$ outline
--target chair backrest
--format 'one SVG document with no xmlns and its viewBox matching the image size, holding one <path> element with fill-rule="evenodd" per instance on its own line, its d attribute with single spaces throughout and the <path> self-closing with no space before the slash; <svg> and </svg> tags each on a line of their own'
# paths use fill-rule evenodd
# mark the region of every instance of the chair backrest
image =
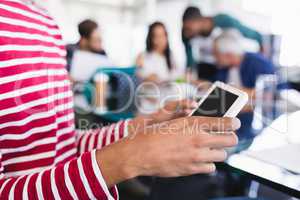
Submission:
<svg viewBox="0 0 300 200">
<path fill-rule="evenodd" d="M 96 75 L 98 73 L 104 73 L 109 75 L 113 73 L 122 73 L 126 74 L 130 76 L 134 76 L 136 71 L 136 66 L 132 66 L 128 67 L 104 67 L 97 69 L 95 73 L 93 74 Z"/>
<path fill-rule="evenodd" d="M 103 73 L 108 75 L 110 79 L 109 84 L 110 84 L 111 92 L 110 98 L 108 102 L 108 106 L 110 107 L 114 107 L 114 109 L 122 108 L 125 106 L 129 107 L 128 108 L 127 110 L 133 110 L 133 99 L 130 99 L 133 95 L 134 94 L 128 95 L 133 92 L 132 89 L 135 90 L 135 89 L 138 84 L 138 80 L 136 76 L 135 75 L 136 71 L 136 67 L 134 66 L 130 66 L 132 67 L 102 67 L 96 70 L 90 80 L 86 85 L 83 93 L 88 102 L 91 104 L 93 96 L 94 96 L 94 81 L 93 81 L 95 76 L 100 73 Z M 130 104 L 130 105 L 126 105 L 126 104 Z"/>
</svg>

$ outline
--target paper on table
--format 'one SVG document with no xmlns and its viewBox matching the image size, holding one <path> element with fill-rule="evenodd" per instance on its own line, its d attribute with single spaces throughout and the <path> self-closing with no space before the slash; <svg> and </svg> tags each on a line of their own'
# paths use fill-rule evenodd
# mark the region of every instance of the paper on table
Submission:
<svg viewBox="0 0 300 200">
<path fill-rule="evenodd" d="M 295 173 L 300 174 L 300 144 L 288 144 L 290 145 L 285 145 L 280 147 L 262 150 L 260 151 L 245 151 L 244 153 L 249 156 L 254 158 L 283 168 Z"/>
</svg>

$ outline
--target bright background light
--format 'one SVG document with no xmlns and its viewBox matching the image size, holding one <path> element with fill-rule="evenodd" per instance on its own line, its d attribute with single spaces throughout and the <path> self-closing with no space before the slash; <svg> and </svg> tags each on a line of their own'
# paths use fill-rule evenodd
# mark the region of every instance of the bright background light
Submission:
<svg viewBox="0 0 300 200">
<path fill-rule="evenodd" d="M 148 25 L 155 20 L 160 20 L 165 23 L 169 31 L 171 47 L 180 65 L 184 65 L 184 51 L 181 39 L 181 19 L 184 9 L 189 5 L 195 5 L 199 7 L 204 14 L 211 15 L 219 13 L 227 13 L 237 18 L 243 23 L 265 34 L 274 34 L 282 36 L 281 45 L 281 50 L 279 56 L 279 64 L 283 66 L 300 66 L 300 26 L 299 22 L 300 16 L 300 0 L 108 0 L 53 0 L 49 1 L 38 1 L 47 7 L 60 25 L 66 43 L 75 42 L 78 40 L 77 25 L 80 21 L 86 18 L 92 18 L 99 22 L 102 31 L 105 48 L 111 58 L 119 65 L 129 65 L 133 64 L 138 53 L 144 50 L 145 46 L 145 38 Z"/>
<path fill-rule="evenodd" d="M 243 8 L 248 11 L 259 14 L 265 15 L 271 17 L 271 33 L 280 35 L 282 36 L 281 49 L 279 60 L 280 65 L 285 66 L 300 66 L 300 26 L 299 22 L 300 16 L 300 0 L 243 0 Z"/>
</svg>

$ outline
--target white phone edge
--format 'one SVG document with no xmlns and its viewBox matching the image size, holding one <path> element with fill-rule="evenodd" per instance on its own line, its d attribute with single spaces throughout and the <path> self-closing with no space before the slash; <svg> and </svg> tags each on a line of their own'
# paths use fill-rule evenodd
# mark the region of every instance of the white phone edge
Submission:
<svg viewBox="0 0 300 200">
<path fill-rule="evenodd" d="M 213 83 L 213 84 L 208 90 L 198 103 L 198 106 L 191 112 L 189 116 L 192 116 L 193 114 L 209 95 L 216 87 L 218 87 L 229 92 L 234 94 L 238 96 L 238 97 L 233 104 L 227 111 L 224 115 L 223 117 L 230 117 L 232 118 L 237 116 L 238 114 L 248 102 L 248 94 L 245 92 L 238 89 L 234 87 L 219 81 L 217 81 Z"/>
</svg>

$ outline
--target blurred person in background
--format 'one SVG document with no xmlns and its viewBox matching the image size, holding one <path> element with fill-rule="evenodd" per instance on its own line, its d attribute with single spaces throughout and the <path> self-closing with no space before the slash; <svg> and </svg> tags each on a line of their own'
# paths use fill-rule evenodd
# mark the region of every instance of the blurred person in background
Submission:
<svg viewBox="0 0 300 200">
<path fill-rule="evenodd" d="M 214 53 L 218 67 L 215 77 L 214 76 L 213 81 L 217 80 L 221 81 L 226 82 L 240 88 L 246 92 L 247 92 L 250 98 L 255 98 L 255 84 L 257 79 L 259 75 L 266 74 L 275 74 L 275 69 L 272 63 L 259 53 L 253 53 L 245 52 L 243 48 L 242 41 L 243 37 L 240 32 L 234 29 L 229 29 L 224 31 L 221 35 L 217 37 L 214 43 Z M 238 134 L 241 139 L 248 139 L 253 137 L 252 129 L 251 126 L 253 118 L 253 112 L 251 106 L 246 106 L 243 113 L 238 116 L 242 123 L 241 129 L 239 129 Z"/>
<path fill-rule="evenodd" d="M 176 64 L 172 53 L 170 49 L 168 38 L 168 34 L 166 28 L 164 24 L 160 22 L 153 22 L 149 27 L 149 28 L 146 40 L 146 51 L 138 56 L 136 63 L 139 68 L 137 74 L 143 81 L 148 81 L 158 83 L 175 80 L 177 78 L 181 75 L 180 70 Z"/>
<path fill-rule="evenodd" d="M 192 67 L 197 68 L 199 78 L 208 79 L 213 76 L 216 71 L 216 66 L 215 59 L 213 55 L 213 41 L 223 30 L 231 28 L 237 30 L 246 38 L 256 41 L 262 51 L 263 44 L 262 35 L 258 32 L 253 29 L 248 27 L 244 25 L 237 19 L 229 15 L 225 14 L 219 14 L 211 17 L 207 17 L 202 15 L 200 10 L 196 7 L 188 7 L 185 11 L 182 19 L 183 23 L 182 30 L 182 38 L 185 48 L 187 64 L 187 67 Z"/>
<path fill-rule="evenodd" d="M 80 38 L 78 42 L 74 44 L 70 44 L 66 46 L 67 52 L 67 70 L 71 72 L 71 64 L 73 57 L 74 54 L 76 50 L 82 50 L 106 56 L 106 53 L 102 45 L 102 40 L 98 25 L 95 21 L 88 19 L 86 19 L 79 23 L 78 28 L 78 33 L 79 31 Z"/>
</svg>

